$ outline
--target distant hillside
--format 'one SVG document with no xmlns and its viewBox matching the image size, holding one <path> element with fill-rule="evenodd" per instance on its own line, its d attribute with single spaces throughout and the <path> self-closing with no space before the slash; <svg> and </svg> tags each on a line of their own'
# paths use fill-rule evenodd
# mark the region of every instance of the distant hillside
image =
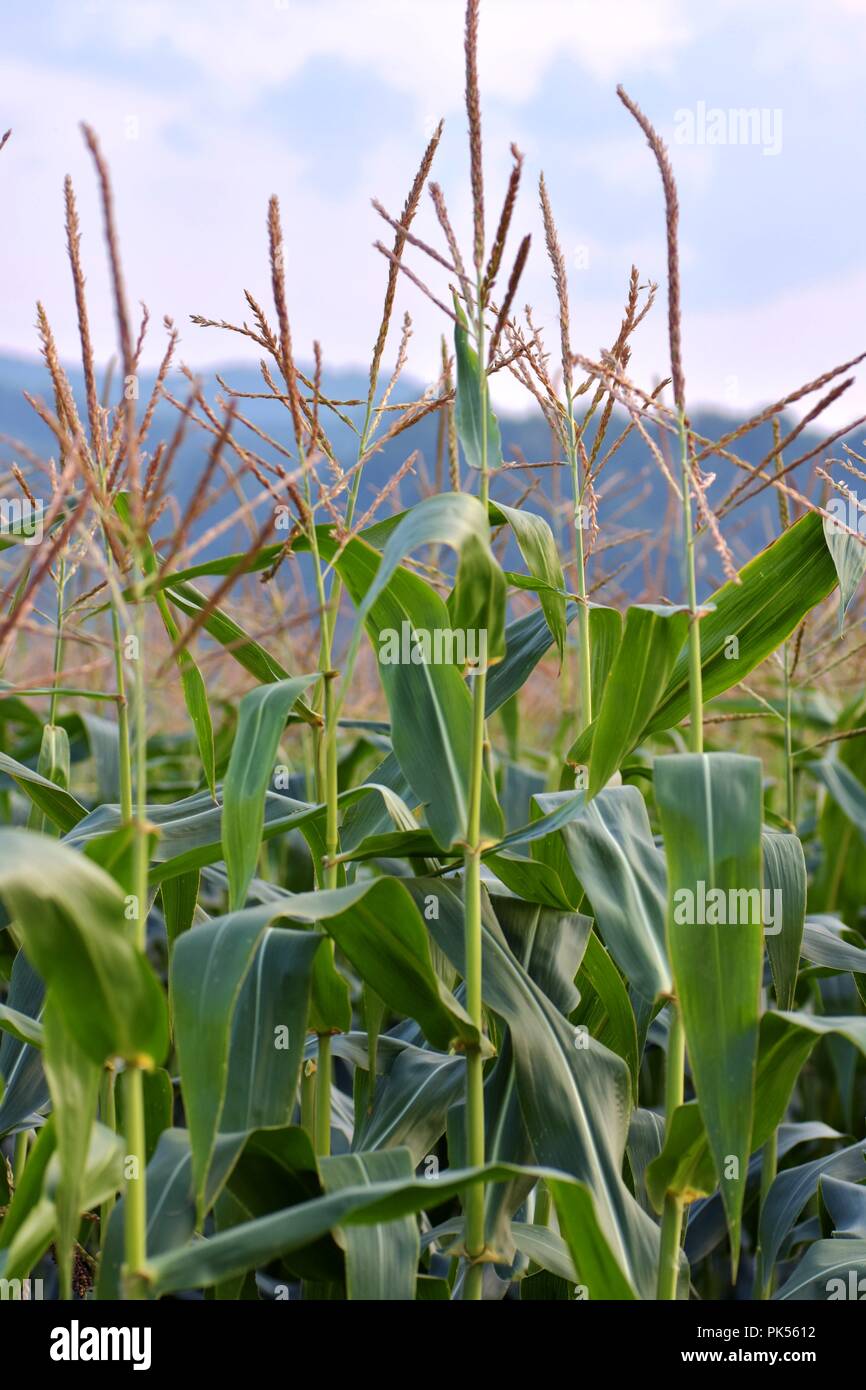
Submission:
<svg viewBox="0 0 866 1390">
<path fill-rule="evenodd" d="M 634 430 L 608 466 L 600 491 L 598 561 L 606 574 L 623 564 L 627 567 L 616 580 L 631 594 L 661 587 L 671 599 L 680 596 L 679 579 L 674 568 L 644 573 L 638 540 L 621 542 L 621 537 L 641 530 L 660 538 L 671 495 L 644 441 Z M 0 460 L 6 466 L 28 449 L 47 459 L 54 451 L 52 436 L 23 397 L 24 390 L 50 401 L 52 388 L 40 361 L 0 355 Z M 362 511 L 412 450 L 419 450 L 420 468 L 431 482 L 435 476 L 437 423 L 432 416 L 387 445 L 371 459 L 365 471 L 360 504 Z M 753 503 L 733 514 L 724 531 L 735 553 L 752 553 L 770 540 L 779 528 L 775 496 L 768 491 Z M 500 418 L 505 460 L 549 461 L 551 445 L 548 429 L 538 413 Z M 495 481 L 493 496 L 514 504 L 532 484 L 550 498 L 558 485 L 562 499 L 568 498 L 570 485 L 566 470 L 549 468 L 538 470 L 511 469 Z M 182 504 L 192 496 L 212 438 L 191 428 L 175 465 L 173 490 Z M 290 417 L 271 401 L 247 400 L 240 403 L 241 411 L 255 424 L 288 444 Z M 348 370 L 328 373 L 324 391 L 335 399 L 362 398 L 366 392 L 366 373 Z M 344 466 L 354 462 L 356 446 L 351 430 L 327 411 L 322 418 Z M 235 390 L 257 392 L 263 388 L 257 368 L 230 363 L 218 372 Z M 721 412 L 700 411 L 692 417 L 698 433 L 715 439 L 735 426 L 738 418 Z M 736 448 L 746 461 L 756 464 L 772 447 L 771 429 L 766 425 L 738 442 Z M 708 461 L 718 478 L 710 493 L 711 501 L 723 498 L 741 471 L 722 459 Z M 176 426 L 177 411 L 165 401 L 157 409 L 152 440 L 170 436 Z M 700 556 L 706 584 L 719 583 L 720 569 L 710 546 L 704 541 Z M 403 479 L 394 505 L 409 504 L 421 483 L 417 474 Z M 238 425 L 238 440 L 261 454 L 269 451 L 247 428 Z M 804 432 L 795 442 L 798 454 L 818 443 L 820 436 Z M 173 394 L 183 399 L 188 383 L 175 372 L 168 383 Z M 220 394 L 213 370 L 202 374 L 210 401 Z M 227 496 L 208 521 L 230 514 L 237 501 Z M 609 445 L 623 427 L 625 417 L 616 412 L 607 435 Z M 408 378 L 397 394 L 401 401 L 421 392 Z M 141 398 L 145 401 L 153 383 L 153 373 L 142 373 Z M 81 372 L 69 372 L 78 399 L 83 400 Z M 815 489 L 801 476 L 797 484 L 811 493 Z M 240 530 L 229 544 L 244 544 Z"/>
</svg>

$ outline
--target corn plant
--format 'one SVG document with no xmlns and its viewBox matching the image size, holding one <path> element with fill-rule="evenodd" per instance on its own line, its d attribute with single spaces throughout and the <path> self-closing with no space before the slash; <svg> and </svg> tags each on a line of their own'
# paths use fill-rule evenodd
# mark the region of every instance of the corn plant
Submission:
<svg viewBox="0 0 866 1390">
<path fill-rule="evenodd" d="M 464 248 L 433 172 L 443 126 L 432 135 L 399 216 L 374 203 L 393 237 L 377 244 L 386 278 L 365 399 L 336 399 L 317 343 L 303 370 L 289 326 L 292 275 L 276 196 L 266 214 L 271 306 L 245 291 L 247 319 L 235 324 L 195 314 L 198 328 L 229 333 L 259 354 L 262 391 L 249 394 L 222 380 L 216 400 L 177 358 L 178 330 L 168 318 L 163 360 L 146 401 L 138 393 L 148 314 L 136 331 L 129 308 L 109 172 L 94 131 L 83 128 L 98 184 L 117 324 L 120 383 L 100 382 L 91 342 L 81 232 L 72 182 L 65 184 L 66 240 L 80 334 L 84 395 L 77 399 L 42 305 L 36 318 L 51 396 L 30 401 L 56 442 L 54 456 L 13 465 L 17 520 L 2 530 L 0 837 L 0 1137 L 0 1282 L 13 1298 L 37 1273 L 60 1298 L 157 1299 L 191 1291 L 216 1299 L 837 1299 L 866 1272 L 864 1156 L 866 724 L 851 640 L 866 557 L 854 487 L 866 458 L 802 432 L 851 384 L 845 362 L 712 440 L 688 416 L 675 169 L 648 116 L 618 88 L 660 169 L 666 221 L 670 377 L 647 392 L 628 373 L 633 340 L 658 293 L 632 269 L 622 323 L 600 355 L 578 353 L 554 208 L 562 193 L 539 181 L 540 214 L 559 307 L 559 348 L 550 354 L 531 309 L 517 310 L 531 238 L 513 233 L 523 209 L 524 157 L 517 149 L 499 214 L 489 219 L 478 73 L 479 0 L 468 0 L 465 39 L 472 227 Z M 668 490 L 676 525 L 636 539 L 648 584 L 637 595 L 606 568 L 604 537 L 617 492 L 616 453 L 632 435 Z M 442 373 L 424 392 L 404 400 L 411 320 L 392 333 L 398 289 L 433 299 L 443 317 Z M 552 460 L 506 459 L 490 382 L 511 374 L 550 429 Z M 371 461 L 433 417 L 437 424 L 436 484 L 414 446 L 383 487 L 367 486 Z M 776 491 L 775 539 L 743 559 L 731 514 Z M 201 461 L 194 491 L 177 500 L 178 458 L 192 447 Z M 771 423 L 772 449 L 756 464 L 739 456 L 740 441 Z M 441 234 L 434 246 L 412 230 L 427 195 Z M 247 396 L 267 399 L 274 423 L 267 432 L 247 412 Z M 683 602 L 668 599 L 669 548 L 681 567 Z M 738 478 L 723 497 L 707 464 L 715 458 Z M 155 421 L 168 403 L 176 429 L 156 439 Z"/>
</svg>

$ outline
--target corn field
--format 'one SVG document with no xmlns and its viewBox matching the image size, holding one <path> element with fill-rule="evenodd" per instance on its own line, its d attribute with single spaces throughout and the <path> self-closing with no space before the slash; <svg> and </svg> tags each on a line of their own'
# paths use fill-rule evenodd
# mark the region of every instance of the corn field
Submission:
<svg viewBox="0 0 866 1390">
<path fill-rule="evenodd" d="M 123 231 L 97 132 L 84 125 L 104 224 L 82 227 L 71 180 L 65 186 L 65 244 L 80 336 L 83 392 L 73 386 L 41 303 L 36 317 L 47 390 L 28 399 L 54 440 L 50 459 L 22 454 L 5 479 L 0 573 L 0 1290 L 13 1301 L 37 1280 L 54 1300 L 838 1300 L 866 1290 L 866 717 L 858 588 L 866 563 L 856 484 L 866 464 L 841 431 L 811 440 L 857 362 L 841 362 L 718 438 L 703 437 L 689 417 L 687 273 L 680 271 L 675 167 L 650 118 L 621 86 L 623 131 L 656 167 L 668 263 L 632 273 L 606 348 L 582 346 L 555 214 L 570 190 L 528 183 L 518 148 L 504 191 L 485 182 L 477 0 L 468 0 L 464 40 L 472 225 L 462 228 L 436 178 L 437 126 L 399 209 L 375 203 L 383 233 L 369 257 L 384 290 L 364 399 L 333 399 L 320 346 L 300 352 L 290 330 L 294 267 L 277 197 L 261 212 L 271 302 L 236 287 L 237 323 L 194 315 L 194 333 L 222 333 L 260 365 L 260 391 L 211 390 L 177 361 L 179 328 L 166 318 L 163 362 L 147 396 L 135 390 L 148 321 L 134 319 L 122 266 Z M 618 449 L 636 443 L 670 503 L 656 530 L 610 546 Z M 517 382 L 550 438 L 547 458 L 507 458 L 490 390 L 500 373 Z M 441 374 L 422 394 L 404 392 L 412 319 L 396 312 L 401 299 L 432 298 L 441 317 Z M 114 297 L 118 356 L 113 378 L 95 363 L 85 284 L 87 266 L 105 255 Z M 643 386 L 630 375 L 631 346 L 647 315 L 666 315 L 670 360 Z M 548 261 L 560 312 L 552 335 L 521 304 L 521 273 L 538 256 Z M 736 549 L 741 519 L 769 503 L 773 538 L 743 563 Z M 520 234 L 523 206 L 539 197 L 545 245 Z M 386 447 L 404 461 L 370 490 L 364 473 Z M 433 205 L 440 238 L 430 245 L 412 230 L 419 207 Z M 741 458 L 741 441 L 763 428 L 773 440 L 758 464 Z M 413 446 L 424 421 L 435 430 L 435 460 Z M 198 468 L 178 486 L 178 454 L 192 447 Z M 251 418 L 251 395 L 270 409 L 267 431 Z M 8 193 L 12 134 L 0 170 Z"/>
</svg>

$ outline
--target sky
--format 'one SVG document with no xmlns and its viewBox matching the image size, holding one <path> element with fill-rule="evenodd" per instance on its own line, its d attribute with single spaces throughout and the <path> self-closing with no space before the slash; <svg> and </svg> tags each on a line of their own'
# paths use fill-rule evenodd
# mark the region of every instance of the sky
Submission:
<svg viewBox="0 0 866 1390">
<path fill-rule="evenodd" d="M 169 313 L 182 329 L 182 356 L 194 368 L 257 357 L 252 344 L 189 324 L 190 313 L 239 321 L 245 287 L 268 303 L 267 197 L 277 192 L 282 204 L 290 314 L 297 357 L 307 359 L 317 338 L 331 367 L 366 364 L 377 332 L 386 266 L 372 243 L 387 230 L 370 204 L 374 195 L 397 215 L 434 125 L 444 117 L 445 131 L 434 168 L 469 258 L 468 158 L 463 103 L 462 0 L 45 0 L 0 0 L 0 128 L 14 128 L 0 161 L 0 352 L 34 353 L 36 299 L 43 300 L 64 356 L 75 357 L 77 338 L 63 234 L 63 176 L 71 173 L 79 199 L 95 344 L 101 358 L 112 352 L 114 332 L 93 175 L 77 124 L 83 118 L 96 127 L 111 167 L 129 296 L 149 305 L 153 326 L 146 360 L 162 353 L 161 318 Z M 482 0 L 480 65 L 490 231 L 508 173 L 512 140 L 526 156 L 513 237 L 531 232 L 533 249 L 520 294 L 556 346 L 556 308 L 537 204 L 537 175 L 544 169 L 569 269 L 573 347 L 592 357 L 616 338 L 631 264 L 647 279 L 665 283 L 664 211 L 657 169 L 640 132 L 614 93 L 621 81 L 668 141 L 680 193 L 685 367 L 689 405 L 712 403 L 738 412 L 768 402 L 866 347 L 866 203 L 865 0 Z M 413 317 L 409 371 L 425 380 L 435 373 L 444 317 L 406 280 L 397 305 Z M 646 387 L 667 372 L 665 313 L 661 303 L 640 330 L 630 371 Z M 863 411 L 863 391 L 857 384 L 829 418 L 840 426 Z M 440 244 L 432 212 L 425 204 L 415 230 Z M 505 408 L 524 404 L 500 374 L 495 388 Z M 408 263 L 425 277 L 429 266 L 413 251 Z"/>
</svg>

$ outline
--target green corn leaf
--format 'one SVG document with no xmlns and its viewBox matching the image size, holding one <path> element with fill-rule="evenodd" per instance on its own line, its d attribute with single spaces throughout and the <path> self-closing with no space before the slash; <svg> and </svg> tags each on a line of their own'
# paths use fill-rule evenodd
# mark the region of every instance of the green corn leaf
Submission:
<svg viewBox="0 0 866 1390">
<path fill-rule="evenodd" d="M 5 753 L 0 752 L 0 772 L 10 776 L 37 808 L 42 811 L 64 832 L 71 830 L 87 813 L 86 808 L 65 788 L 54 783 L 40 773 L 27 768 Z"/>
<path fill-rule="evenodd" d="M 799 1300 L 835 1300 L 862 1299 L 866 1272 L 866 1240 L 831 1240 L 818 1241 L 810 1247 L 787 1281 L 773 1297 L 778 1301 Z"/>
<path fill-rule="evenodd" d="M 678 754 L 655 760 L 654 783 L 664 838 L 668 877 L 668 939 L 670 956 L 695 1089 L 721 1185 L 730 1234 L 734 1269 L 739 1255 L 741 1217 L 751 1139 L 763 951 L 761 908 L 761 766 L 759 760 L 735 754 Z"/>
<path fill-rule="evenodd" d="M 762 661 L 793 633 L 801 619 L 831 593 L 837 581 L 834 565 L 823 536 L 821 517 L 809 512 L 739 571 L 740 584 L 730 581 L 712 595 L 704 606 L 708 610 L 700 623 L 704 702 L 711 700 L 744 679 Z M 688 652 L 683 649 L 677 661 L 666 690 L 646 732 L 654 732 L 671 727 L 689 712 Z"/>
<path fill-rule="evenodd" d="M 760 1214 L 759 1239 L 762 1256 L 767 1268 L 774 1268 L 784 1242 L 807 1203 L 814 1197 L 820 1184 L 826 1180 L 837 1179 L 855 1183 L 866 1179 L 866 1139 L 820 1158 L 789 1168 L 778 1174 L 766 1195 Z"/>
<path fill-rule="evenodd" d="M 777 1007 L 783 1011 L 793 1008 L 806 911 L 807 879 L 805 856 L 798 836 L 765 830 L 762 837 L 763 854 L 764 886 L 772 895 L 773 910 L 779 909 L 778 931 L 774 931 L 765 924 L 765 935 L 774 984 Z"/>
<path fill-rule="evenodd" d="M 44 1030 L 41 1023 L 31 1018 L 6 1004 L 0 1004 L 0 1029 L 7 1033 L 22 1043 L 40 1049 L 44 1047 Z"/>
<path fill-rule="evenodd" d="M 583 1187 L 565 1174 L 542 1168 L 524 1169 L 502 1164 L 449 1172 L 440 1178 L 395 1180 L 346 1189 L 237 1226 L 231 1230 L 150 1261 L 149 1293 L 159 1295 L 190 1287 L 208 1287 L 231 1276 L 307 1246 L 333 1228 L 390 1221 L 438 1205 L 464 1191 L 469 1183 L 506 1181 L 525 1173 L 548 1183 L 559 1211 L 567 1210 L 566 1226 L 577 1234 L 578 1249 L 586 1248 L 584 1281 L 589 1287 L 591 1296 L 629 1298 L 630 1290 L 617 1270 L 591 1204 L 593 1199 L 571 1201 L 575 1189 Z"/>
<path fill-rule="evenodd" d="M 433 1149 L 445 1131 L 447 1114 L 452 1106 L 458 1103 L 465 1089 L 465 1059 L 460 1055 L 450 1055 L 406 1043 L 385 1056 L 382 1076 L 378 1076 L 372 1105 L 366 1114 L 356 1115 L 355 1148 L 365 1151 L 404 1146 L 411 1152 L 414 1167 L 418 1166 Z"/>
<path fill-rule="evenodd" d="M 833 917 L 823 915 L 819 917 L 807 918 L 804 924 L 801 953 L 803 958 L 822 967 L 859 974 L 866 974 L 866 949 L 858 947 L 845 940 L 841 933 L 849 930 L 844 923 Z"/>
<path fill-rule="evenodd" d="M 836 570 L 823 536 L 820 517 L 809 512 L 739 571 L 739 584 L 730 581 L 708 598 L 700 625 L 703 702 L 707 703 L 739 683 L 793 633 L 801 619 L 831 593 L 837 582 Z M 682 648 L 666 686 L 650 719 L 632 744 L 633 748 L 648 735 L 670 729 L 689 713 L 688 649 Z M 595 721 L 577 739 L 566 757 L 569 766 L 590 764 L 596 725 Z"/>
<path fill-rule="evenodd" d="M 380 660 L 380 672 L 391 716 L 394 756 L 416 798 L 424 805 L 427 822 L 438 843 L 446 847 L 461 841 L 466 835 L 472 730 L 472 697 L 456 666 L 447 663 Z M 364 618 L 370 638 L 377 645 L 402 632 L 406 622 L 411 630 L 433 634 L 451 629 L 446 607 L 431 587 L 413 573 L 398 567 Z M 336 566 L 359 609 L 379 570 L 379 556 L 357 539 L 344 549 Z M 502 829 L 502 816 L 489 782 L 485 777 L 481 815 L 482 836 L 491 840 L 498 839 Z"/>
<path fill-rule="evenodd" d="M 627 1063 L 631 1077 L 633 1097 L 637 1098 L 640 1063 L 637 1028 L 634 1011 L 623 979 L 598 937 L 593 933 L 589 937 L 577 981 L 582 996 L 580 1007 L 570 1014 L 571 1021 L 577 1026 L 585 1025 L 592 1035 Z M 593 997 L 591 1007 L 588 1000 L 590 990 Z"/>
<path fill-rule="evenodd" d="M 465 316 L 455 297 L 455 305 L 459 320 L 454 332 L 457 381 L 455 411 L 457 430 L 467 464 L 474 469 L 481 470 L 485 461 L 485 448 L 484 441 L 486 435 L 486 465 L 491 472 L 502 464 L 502 447 L 498 421 L 490 406 L 486 375 L 479 361 L 477 352 L 470 342 Z M 482 390 L 486 413 L 485 421 L 481 406 Z"/>
<path fill-rule="evenodd" d="M 45 1109 L 50 1099 L 39 1050 L 44 1042 L 41 1025 L 45 992 L 44 983 L 22 949 L 17 954 L 12 968 L 5 1008 L 16 1027 L 5 1026 L 0 1043 L 0 1077 L 3 1081 L 3 1091 L 0 1100 L 0 1135 L 34 1127 L 39 1113 Z M 37 1030 L 35 1038 L 25 1036 L 31 1030 Z"/>
<path fill-rule="evenodd" d="M 206 683 L 187 645 L 175 656 L 185 703 L 195 734 L 206 782 L 213 796 L 216 782 L 214 738 Z M 174 649 L 180 638 L 180 631 L 172 615 L 164 591 L 155 591 L 153 597 L 168 638 Z M 145 536 L 141 551 L 142 569 L 145 581 L 159 572 L 159 563 L 149 537 Z M 114 506 L 121 519 L 128 527 L 131 523 L 128 494 L 122 493 L 115 498 Z"/>
<path fill-rule="evenodd" d="M 44 1018 L 45 1036 L 44 1066 L 51 1094 L 60 1174 L 54 1194 L 56 1217 L 56 1250 L 62 1298 L 71 1299 L 73 1247 L 83 1206 L 82 1195 L 84 1175 L 96 1115 L 101 1069 L 81 1048 L 65 1026 L 62 1017 L 52 1004 L 50 995 Z"/>
<path fill-rule="evenodd" d="M 42 1131 L 25 1170 L 25 1179 L 0 1230 L 0 1277 L 10 1280 L 25 1278 L 38 1263 L 58 1235 L 58 1216 L 55 1195 L 61 1182 L 60 1156 L 57 1152 L 53 1127 L 46 1126 Z M 122 1185 L 124 1152 L 122 1139 L 101 1125 L 94 1124 L 79 1184 L 79 1213 L 95 1209 Z"/>
<path fill-rule="evenodd" d="M 200 1218 L 204 1215 L 205 1190 L 218 1135 L 235 1137 L 239 1151 L 247 1134 L 260 1127 L 278 1128 L 291 1122 L 306 1029 L 314 957 L 324 939 L 319 934 L 271 928 L 270 921 L 286 914 L 270 903 L 206 922 L 178 938 L 172 958 L 171 985 L 176 1039 L 181 1068 L 181 1082 L 192 1147 L 196 1199 Z"/>
<path fill-rule="evenodd" d="M 68 735 L 64 727 L 47 724 L 43 727 L 42 738 L 37 764 L 37 771 L 40 776 L 64 790 L 68 790 L 70 781 L 70 751 Z M 31 807 L 28 823 L 28 829 L 50 833 L 57 833 L 50 818 L 34 803 Z"/>
<path fill-rule="evenodd" d="M 494 509 L 510 527 L 531 576 L 543 584 L 539 591 L 539 601 L 557 648 L 561 665 L 564 658 L 567 630 L 566 615 L 565 580 L 555 540 L 550 527 L 544 519 L 535 513 L 505 506 L 499 502 Z"/>
<path fill-rule="evenodd" d="M 659 1233 L 624 1185 L 621 1174 L 632 1085 L 625 1063 L 587 1034 L 575 1029 L 525 971 L 510 949 L 486 906 L 483 937 L 483 995 L 486 1004 L 508 1024 L 514 1047 L 521 1108 L 537 1159 L 576 1177 L 592 1191 L 598 1221 L 625 1282 L 646 1297 L 654 1285 Z M 440 947 L 459 970 L 462 962 L 462 906 L 446 887 L 433 880 L 415 880 L 412 891 L 416 896 L 438 891 L 440 913 L 429 922 L 431 930 Z"/>
<path fill-rule="evenodd" d="M 242 907 L 257 864 L 264 816 L 265 791 L 272 777 L 278 746 L 289 712 L 316 677 L 307 675 L 269 683 L 247 693 L 240 702 L 237 729 L 223 789 L 222 846 L 229 879 L 231 910 Z"/>
<path fill-rule="evenodd" d="M 589 603 L 589 624 L 592 659 L 591 681 L 592 685 L 592 708 L 598 712 L 601 708 L 606 684 L 621 644 L 623 629 L 622 616 L 617 609 L 598 604 Z"/>
<path fill-rule="evenodd" d="M 636 990 L 650 1001 L 670 992 L 672 979 L 665 939 L 665 890 L 664 861 L 654 843 L 644 800 L 636 787 L 610 787 L 600 792 L 587 806 L 581 794 L 545 793 L 534 798 L 535 805 L 547 816 L 561 815 L 563 823 L 557 828 L 569 862 L 592 907 L 603 942 Z M 556 821 L 536 820 L 534 830 Z"/>
<path fill-rule="evenodd" d="M 184 874 L 180 874 L 163 882 L 160 890 L 169 946 L 172 950 L 178 937 L 192 926 L 200 888 L 200 873 L 197 868 Z"/>
<path fill-rule="evenodd" d="M 757 1152 L 783 1120 L 797 1079 L 817 1042 L 823 1036 L 838 1035 L 866 1056 L 866 1017 L 830 1016 L 825 1018 L 800 1012 L 766 1012 L 761 1019 L 750 1152 Z M 713 1160 L 697 1101 L 684 1104 L 675 1111 L 671 1130 L 658 1157 L 647 1169 L 647 1190 L 656 1209 L 661 1210 L 666 1191 L 678 1192 L 688 1202 L 714 1191 L 716 1180 Z"/>
<path fill-rule="evenodd" d="M 346 1295 L 349 1300 L 414 1301 L 419 1251 L 418 1223 L 410 1213 L 394 1221 L 368 1226 L 347 1227 L 344 1234 L 346 1257 Z M 413 1164 L 409 1152 L 403 1148 L 392 1148 L 386 1151 L 355 1153 L 322 1159 L 319 1164 L 325 1192 L 331 1194 L 368 1184 L 413 1179 Z"/>
<path fill-rule="evenodd" d="M 822 1204 L 826 1211 L 835 1236 L 842 1238 L 866 1239 L 866 1188 L 859 1183 L 863 1175 L 861 1170 L 856 1173 L 853 1182 L 832 1176 L 822 1176 L 820 1183 L 820 1195 Z"/>
<path fill-rule="evenodd" d="M 115 1056 L 144 1065 L 160 1063 L 168 1047 L 167 1014 L 163 992 L 148 962 L 131 941 L 123 894 L 115 882 L 89 860 L 50 838 L 25 831 L 4 829 L 0 831 L 0 895 L 18 925 L 29 957 L 43 978 L 66 1028 L 86 1055 L 98 1065 Z M 33 873 L 33 864 L 39 864 L 38 876 Z"/>
<path fill-rule="evenodd" d="M 866 569 L 866 538 L 860 538 L 840 529 L 832 517 L 823 517 L 823 534 L 837 573 L 840 593 L 838 633 L 842 635 L 847 612 L 857 592 Z M 846 498 L 834 497 L 828 501 L 827 510 L 832 513 L 836 505 L 841 506 L 844 515 L 847 505 Z"/>
<path fill-rule="evenodd" d="M 627 612 L 624 632 L 605 685 L 605 692 L 595 726 L 589 777 L 589 797 L 595 796 L 618 769 L 627 753 L 634 747 L 657 705 L 685 637 L 689 621 L 687 612 L 681 609 L 642 605 L 630 607 Z"/>
</svg>

